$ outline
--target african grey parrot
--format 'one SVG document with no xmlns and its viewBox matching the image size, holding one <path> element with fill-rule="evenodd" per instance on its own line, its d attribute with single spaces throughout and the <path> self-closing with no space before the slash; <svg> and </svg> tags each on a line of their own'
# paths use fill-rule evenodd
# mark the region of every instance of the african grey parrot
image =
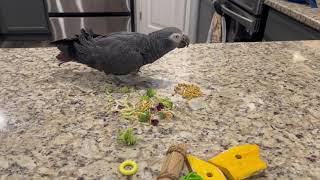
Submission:
<svg viewBox="0 0 320 180">
<path fill-rule="evenodd" d="M 103 36 L 95 34 L 91 31 L 87 32 L 83 29 L 81 30 L 81 34 L 71 39 L 64 39 L 52 42 L 61 51 L 57 58 L 62 63 L 73 61 L 87 65 L 100 71 L 104 71 L 106 74 L 121 75 L 125 75 L 138 72 L 142 66 L 152 63 L 176 48 L 183 48 L 189 45 L 189 38 L 177 28 L 173 27 L 168 27 L 148 34 L 144 34 L 135 32 L 118 32 Z"/>
</svg>

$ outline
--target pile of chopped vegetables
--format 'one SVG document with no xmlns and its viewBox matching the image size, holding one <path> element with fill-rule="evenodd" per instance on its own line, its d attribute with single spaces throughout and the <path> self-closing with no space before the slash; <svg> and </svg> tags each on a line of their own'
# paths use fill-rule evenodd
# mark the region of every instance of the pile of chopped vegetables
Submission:
<svg viewBox="0 0 320 180">
<path fill-rule="evenodd" d="M 159 125 L 159 120 L 168 119 L 172 119 L 173 115 L 172 111 L 173 105 L 172 101 L 168 98 L 164 98 L 156 96 L 156 91 L 153 89 L 148 89 L 146 93 L 146 95 L 140 97 L 140 99 L 136 105 L 133 105 L 129 103 L 128 102 L 127 106 L 120 111 L 124 118 L 129 119 L 135 119 L 141 122 L 145 123 L 149 123 L 155 126 Z"/>
<path fill-rule="evenodd" d="M 202 96 L 203 94 L 199 87 L 193 84 L 188 84 L 182 83 L 175 86 L 175 89 L 174 89 L 176 93 L 180 94 L 183 98 L 190 100 L 190 99 Z"/>
</svg>

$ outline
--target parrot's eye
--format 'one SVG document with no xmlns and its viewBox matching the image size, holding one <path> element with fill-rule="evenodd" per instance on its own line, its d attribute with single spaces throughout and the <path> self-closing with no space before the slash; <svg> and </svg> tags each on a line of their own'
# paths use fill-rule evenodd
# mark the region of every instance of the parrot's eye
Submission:
<svg viewBox="0 0 320 180">
<path fill-rule="evenodd" d="M 179 35 L 177 35 L 174 37 L 178 39 L 179 37 Z"/>
</svg>

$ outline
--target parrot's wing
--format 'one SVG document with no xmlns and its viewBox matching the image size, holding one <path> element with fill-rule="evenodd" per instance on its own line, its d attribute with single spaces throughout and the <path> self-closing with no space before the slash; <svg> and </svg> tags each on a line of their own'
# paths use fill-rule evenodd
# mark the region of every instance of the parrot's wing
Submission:
<svg viewBox="0 0 320 180">
<path fill-rule="evenodd" d="M 82 63 L 94 68 L 105 71 L 106 73 L 119 74 L 127 74 L 133 71 L 137 70 L 142 66 L 144 61 L 143 54 L 144 48 L 139 48 L 139 45 L 143 44 L 139 38 L 130 35 L 126 33 L 115 33 L 117 34 L 107 36 L 107 37 L 95 39 L 89 36 L 79 36 L 79 43 L 75 43 L 75 47 L 77 51 L 77 60 Z"/>
</svg>

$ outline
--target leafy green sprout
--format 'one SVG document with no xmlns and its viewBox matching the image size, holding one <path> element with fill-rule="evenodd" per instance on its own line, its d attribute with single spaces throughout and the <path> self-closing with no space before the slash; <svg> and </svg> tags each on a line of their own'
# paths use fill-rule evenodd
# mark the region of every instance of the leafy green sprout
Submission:
<svg viewBox="0 0 320 180">
<path fill-rule="evenodd" d="M 122 143 L 128 146 L 131 146 L 136 144 L 137 140 L 137 139 L 134 134 L 133 131 L 133 129 L 132 128 L 128 128 L 128 129 L 119 133 L 117 139 Z"/>
<path fill-rule="evenodd" d="M 149 98 L 151 98 L 155 96 L 156 94 L 156 90 L 151 88 L 149 88 L 148 90 L 147 88 L 147 93 L 146 93 Z"/>
<path fill-rule="evenodd" d="M 142 99 L 145 100 L 149 100 L 149 99 L 154 97 L 167 108 L 171 110 L 173 107 L 173 102 L 168 98 L 161 98 L 156 96 L 156 90 L 151 88 L 150 87 L 147 91 L 146 96 L 142 96 Z"/>
<path fill-rule="evenodd" d="M 113 93 L 114 92 L 114 88 L 111 86 L 107 85 L 105 88 L 105 90 L 106 94 Z"/>
<path fill-rule="evenodd" d="M 159 112 L 158 115 L 160 119 L 165 119 L 166 116 L 164 112 Z"/>
<path fill-rule="evenodd" d="M 150 101 L 150 97 L 146 95 L 144 96 L 142 96 L 140 97 L 141 101 L 146 100 L 146 101 Z"/>
<path fill-rule="evenodd" d="M 120 90 L 121 93 L 130 93 L 130 91 L 131 91 L 129 87 L 125 86 L 123 87 L 121 87 Z"/>
<path fill-rule="evenodd" d="M 107 85 L 105 88 L 106 95 L 107 94 L 118 92 L 123 93 L 129 93 L 133 90 L 127 86 L 120 87 L 119 89 L 118 89 L 110 85 Z"/>
<path fill-rule="evenodd" d="M 158 98 L 158 101 L 161 103 L 167 108 L 171 110 L 173 107 L 173 102 L 168 98 Z"/>
<path fill-rule="evenodd" d="M 142 122 L 148 122 L 146 121 L 150 120 L 151 116 L 150 112 L 146 111 L 147 112 L 143 112 L 139 114 L 139 121 Z"/>
</svg>

